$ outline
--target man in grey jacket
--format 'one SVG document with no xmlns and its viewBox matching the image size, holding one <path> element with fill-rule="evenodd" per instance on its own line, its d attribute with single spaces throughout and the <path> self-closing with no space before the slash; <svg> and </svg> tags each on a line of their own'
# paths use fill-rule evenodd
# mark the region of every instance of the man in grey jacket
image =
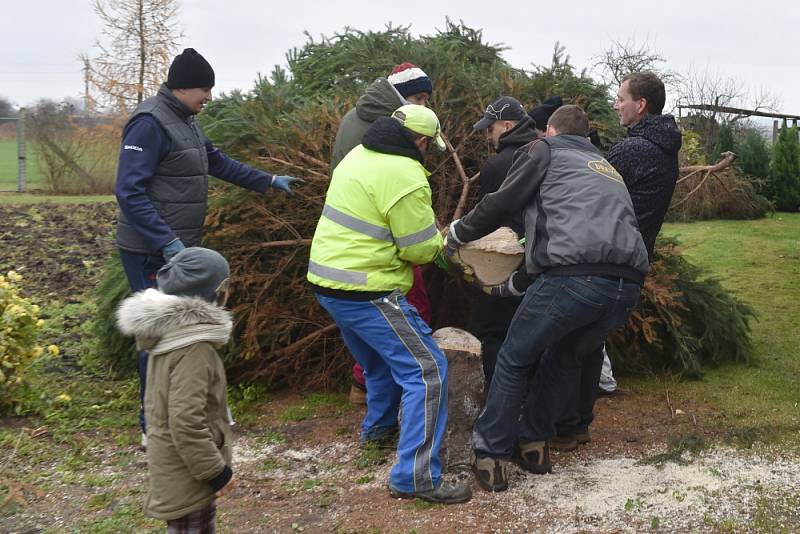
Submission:
<svg viewBox="0 0 800 534">
<path fill-rule="evenodd" d="M 497 229 L 508 212 L 525 210 L 526 272 L 537 277 L 525 292 L 497 358 L 497 364 L 484 410 L 475 425 L 473 443 L 476 459 L 473 467 L 480 485 L 488 491 L 504 491 L 508 486 L 503 460 L 513 459 L 524 469 L 535 474 L 551 473 L 548 440 L 556 435 L 555 423 L 577 393 L 581 366 L 587 356 L 598 350 L 611 330 L 625 323 L 635 304 L 649 266 L 645 246 L 637 227 L 631 200 L 622 178 L 587 139 L 588 119 L 583 109 L 572 105 L 560 107 L 549 120 L 546 136 L 519 149 L 501 189 L 485 197 L 466 217 L 450 224 L 444 252 L 452 257 L 462 244 L 477 239 Z M 532 367 L 537 369 L 533 385 L 528 389 L 528 375 Z M 523 401 L 525 405 L 521 421 L 519 415 Z M 514 277 L 508 282 L 512 291 Z"/>
</svg>

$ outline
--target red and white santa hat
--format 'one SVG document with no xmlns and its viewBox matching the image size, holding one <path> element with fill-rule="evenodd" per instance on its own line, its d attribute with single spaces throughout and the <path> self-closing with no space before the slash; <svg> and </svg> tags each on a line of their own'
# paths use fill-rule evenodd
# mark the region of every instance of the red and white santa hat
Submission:
<svg viewBox="0 0 800 534">
<path fill-rule="evenodd" d="M 396 66 L 392 69 L 392 73 L 388 76 L 388 80 L 404 98 L 413 95 L 424 92 L 431 93 L 433 89 L 431 80 L 422 69 L 407 61 Z"/>
</svg>

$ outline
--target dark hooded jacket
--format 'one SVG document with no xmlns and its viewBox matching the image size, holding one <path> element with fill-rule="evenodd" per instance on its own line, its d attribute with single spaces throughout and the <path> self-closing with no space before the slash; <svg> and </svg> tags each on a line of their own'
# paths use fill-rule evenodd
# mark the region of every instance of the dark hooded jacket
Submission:
<svg viewBox="0 0 800 534">
<path fill-rule="evenodd" d="M 526 116 L 517 123 L 514 128 L 502 135 L 499 139 L 499 149 L 495 155 L 487 159 L 480 171 L 479 186 L 479 200 L 488 194 L 493 193 L 499 189 L 506 177 L 511 166 L 514 154 L 517 149 L 531 142 L 537 138 L 537 133 L 535 129 L 535 123 L 530 117 Z M 522 213 L 509 215 L 508 225 L 520 236 L 524 235 L 524 227 L 522 221 Z"/>
<path fill-rule="evenodd" d="M 621 174 L 630 194 L 640 231 L 650 259 L 652 259 L 655 242 L 672 198 L 679 171 L 678 155 L 682 142 L 681 134 L 672 115 L 647 115 L 629 130 L 627 137 L 611 147 L 606 159 Z"/>
<path fill-rule="evenodd" d="M 369 86 L 357 102 L 356 107 L 352 109 L 343 117 L 336 135 L 331 162 L 331 174 L 342 159 L 354 148 L 361 143 L 364 135 L 372 123 L 379 117 L 388 117 L 401 106 L 406 103 L 402 97 L 390 82 L 385 78 L 378 78 Z"/>
<path fill-rule="evenodd" d="M 498 352 L 521 298 L 510 298 L 492 297 L 480 291 L 474 291 L 467 329 L 481 341 L 483 352 L 483 365 L 487 383 L 491 381 Z M 505 179 L 512 164 L 513 157 L 516 150 L 536 139 L 535 121 L 526 115 L 515 127 L 501 136 L 497 153 L 488 159 L 481 168 L 479 182 L 479 199 L 498 190 Z M 524 227 L 522 211 L 515 214 L 509 214 L 508 220 L 504 224 L 509 226 L 520 236 L 524 236 Z"/>
</svg>

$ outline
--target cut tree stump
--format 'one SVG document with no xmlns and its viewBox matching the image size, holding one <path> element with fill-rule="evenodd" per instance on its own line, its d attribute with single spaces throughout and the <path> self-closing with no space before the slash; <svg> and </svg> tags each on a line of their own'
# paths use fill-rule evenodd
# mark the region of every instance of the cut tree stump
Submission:
<svg viewBox="0 0 800 534">
<path fill-rule="evenodd" d="M 461 262 L 471 267 L 475 274 L 475 278 L 484 285 L 495 285 L 506 281 L 514 271 L 518 269 L 524 258 L 524 248 L 519 244 L 517 236 L 514 231 L 507 227 L 502 227 L 478 240 L 467 243 L 459 249 L 458 254 Z"/>
<path fill-rule="evenodd" d="M 446 355 L 448 362 L 448 422 L 440 454 L 443 470 L 449 470 L 459 464 L 470 464 L 472 451 L 471 438 L 474 424 L 484 404 L 484 377 L 482 363 L 480 341 L 466 331 L 456 328 L 449 327 L 440 329 L 433 333 L 433 338 Z"/>
</svg>

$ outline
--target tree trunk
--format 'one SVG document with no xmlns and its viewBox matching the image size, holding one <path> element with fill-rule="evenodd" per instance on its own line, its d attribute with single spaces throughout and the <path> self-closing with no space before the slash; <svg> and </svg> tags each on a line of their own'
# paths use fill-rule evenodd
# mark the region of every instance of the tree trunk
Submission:
<svg viewBox="0 0 800 534">
<path fill-rule="evenodd" d="M 433 333 L 433 338 L 446 355 L 448 362 L 448 422 L 440 454 L 443 470 L 447 471 L 459 464 L 470 463 L 472 450 L 471 437 L 474 424 L 484 403 L 484 377 L 482 363 L 480 342 L 468 332 L 455 328 L 448 327 L 440 329 Z"/>
<path fill-rule="evenodd" d="M 139 75 L 137 91 L 137 107 L 143 100 L 146 57 L 146 50 L 147 44 L 145 40 L 144 0 L 140 0 L 138 5 L 139 11 L 138 15 L 139 17 L 139 38 L 140 42 L 139 47 L 140 62 L 139 67 Z"/>
<path fill-rule="evenodd" d="M 516 234 L 509 227 L 503 227 L 478 240 L 465 244 L 458 252 L 460 260 L 473 269 L 475 278 L 483 285 L 492 285 L 499 284 L 507 280 L 511 274 L 518 269 L 524 260 L 524 248 L 519 243 Z"/>
</svg>

